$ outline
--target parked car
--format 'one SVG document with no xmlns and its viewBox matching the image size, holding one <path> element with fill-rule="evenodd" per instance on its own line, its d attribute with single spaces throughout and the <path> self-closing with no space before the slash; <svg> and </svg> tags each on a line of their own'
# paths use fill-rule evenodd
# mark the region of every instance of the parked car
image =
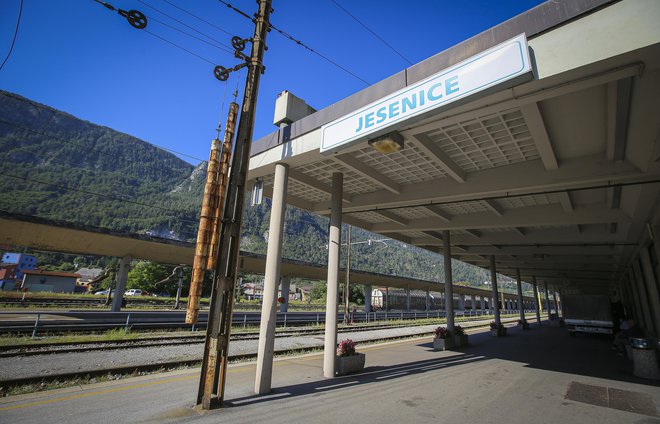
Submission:
<svg viewBox="0 0 660 424">
<path fill-rule="evenodd" d="M 141 296 L 143 295 L 143 291 L 140 289 L 130 289 L 125 292 L 125 296 Z"/>
<path fill-rule="evenodd" d="M 108 294 L 108 289 L 104 289 L 106 290 L 102 290 L 94 292 L 94 295 L 102 295 L 107 296 Z M 116 295 L 115 294 L 115 290 L 112 291 L 112 296 Z"/>
</svg>

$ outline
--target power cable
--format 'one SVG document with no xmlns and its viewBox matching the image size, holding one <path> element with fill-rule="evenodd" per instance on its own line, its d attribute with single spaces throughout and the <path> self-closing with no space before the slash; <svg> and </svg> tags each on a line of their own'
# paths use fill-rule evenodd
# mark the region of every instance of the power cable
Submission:
<svg viewBox="0 0 660 424">
<path fill-rule="evenodd" d="M 315 50 L 301 41 L 297 39 L 285 31 L 281 29 L 270 23 L 270 28 L 274 30 L 286 38 L 290 40 L 314 54 L 322 58 L 367 85 L 370 85 L 370 83 L 349 70 L 333 60 Z M 227 2 L 223 0 L 217 0 L 221 3 L 225 5 L 244 17 L 248 19 L 253 20 L 249 15 Z"/>
<path fill-rule="evenodd" d="M 172 213 L 181 213 L 178 211 L 151 204 L 143 203 L 126 198 L 123 198 L 110 195 L 64 185 L 51 182 L 48 182 L 26 177 L 24 177 L 0 171 L 0 175 L 29 182 L 47 185 L 69 191 L 73 191 L 108 199 L 137 205 L 153 209 L 157 209 Z M 198 224 L 198 221 L 176 216 L 172 216 L 182 221 Z"/>
<path fill-rule="evenodd" d="M 216 44 L 182 30 L 172 25 L 166 23 L 155 18 L 151 17 L 149 19 L 169 28 L 195 39 L 206 44 L 224 52 L 228 53 L 233 55 L 233 52 L 219 44 Z"/>
<path fill-rule="evenodd" d="M 373 35 L 386 45 L 399 56 L 410 65 L 414 64 L 404 56 L 390 44 L 381 37 L 375 32 L 362 22 L 355 16 L 342 6 L 335 0 L 329 0 L 342 10 Z"/>
<path fill-rule="evenodd" d="M 184 26 L 216 43 L 217 43 L 223 46 L 224 50 L 232 54 L 234 53 L 230 46 L 221 42 L 191 26 L 171 15 L 170 15 L 142 0 L 137 0 L 138 2 L 143 4 L 148 7 L 157 12 Z M 155 19 L 153 17 L 149 18 L 156 21 L 171 28 L 176 29 L 175 28 Z M 190 35 L 189 34 L 177 29 L 179 31 L 185 34 Z M 195 37 L 196 38 L 199 40 L 199 38 Z"/>
<path fill-rule="evenodd" d="M 0 66 L 0 70 L 3 70 L 2 69 L 9 58 L 12 52 L 15 45 L 15 41 L 16 41 L 20 23 L 22 14 L 23 2 L 23 0 L 20 0 L 19 9 L 16 25 L 10 48 L 7 54 L 7 55 Z"/>
<path fill-rule="evenodd" d="M 233 36 L 233 34 L 226 30 L 222 28 L 217 26 L 211 22 L 204 19 L 184 9 L 173 3 L 168 0 L 161 0 L 189 15 L 226 34 L 230 36 Z"/>
</svg>

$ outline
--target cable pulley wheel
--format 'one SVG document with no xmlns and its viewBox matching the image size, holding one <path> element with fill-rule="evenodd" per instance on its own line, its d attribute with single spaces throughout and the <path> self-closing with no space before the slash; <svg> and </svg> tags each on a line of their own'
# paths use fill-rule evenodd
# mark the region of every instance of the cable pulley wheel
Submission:
<svg viewBox="0 0 660 424">
<path fill-rule="evenodd" d="M 137 29 L 142 29 L 146 28 L 147 24 L 147 19 L 145 15 L 139 11 L 135 10 L 131 10 L 127 13 L 126 17 L 130 25 Z"/>
<path fill-rule="evenodd" d="M 233 36 L 231 40 L 232 47 L 237 50 L 242 51 L 245 49 L 246 45 L 246 40 L 244 40 L 237 36 Z"/>
<path fill-rule="evenodd" d="M 220 81 L 226 81 L 229 77 L 229 71 L 224 67 L 219 65 L 214 68 L 214 74 L 216 78 Z"/>
</svg>

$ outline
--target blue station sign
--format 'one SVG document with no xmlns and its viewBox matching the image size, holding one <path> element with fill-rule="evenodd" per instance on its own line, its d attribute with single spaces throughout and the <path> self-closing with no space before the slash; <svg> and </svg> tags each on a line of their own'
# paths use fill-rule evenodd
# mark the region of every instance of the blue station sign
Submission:
<svg viewBox="0 0 660 424">
<path fill-rule="evenodd" d="M 502 88 L 524 76 L 531 77 L 532 73 L 525 34 L 520 35 L 456 64 L 412 85 L 399 90 L 356 111 L 324 125 L 321 129 L 322 137 L 320 151 L 327 154 L 333 153 L 350 146 L 394 129 L 397 125 L 414 117 L 421 119 L 429 112 L 489 89 Z"/>
</svg>

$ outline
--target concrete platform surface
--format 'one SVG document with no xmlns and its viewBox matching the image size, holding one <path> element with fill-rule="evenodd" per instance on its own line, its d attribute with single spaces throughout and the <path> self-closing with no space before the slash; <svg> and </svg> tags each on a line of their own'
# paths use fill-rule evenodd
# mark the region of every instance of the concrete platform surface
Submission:
<svg viewBox="0 0 660 424">
<path fill-rule="evenodd" d="M 432 350 L 430 338 L 403 341 L 358 349 L 367 355 L 366 369 L 362 373 L 331 379 L 322 378 L 322 355 L 314 355 L 278 360 L 274 366 L 272 394 L 262 396 L 253 395 L 255 364 L 244 364 L 231 367 L 227 380 L 226 407 L 202 414 L 191 409 L 197 386 L 199 370 L 177 372 L 0 399 L 0 422 L 7 423 L 190 423 L 374 423 L 436 422 L 441 423 L 578 423 L 582 424 L 659 423 L 660 389 L 658 383 L 633 377 L 631 363 L 611 352 L 609 339 L 585 336 L 569 337 L 564 328 L 534 327 L 529 332 L 510 328 L 508 337 L 494 338 L 484 331 L 470 336 L 471 346 L 454 351 L 438 352 Z"/>
</svg>

